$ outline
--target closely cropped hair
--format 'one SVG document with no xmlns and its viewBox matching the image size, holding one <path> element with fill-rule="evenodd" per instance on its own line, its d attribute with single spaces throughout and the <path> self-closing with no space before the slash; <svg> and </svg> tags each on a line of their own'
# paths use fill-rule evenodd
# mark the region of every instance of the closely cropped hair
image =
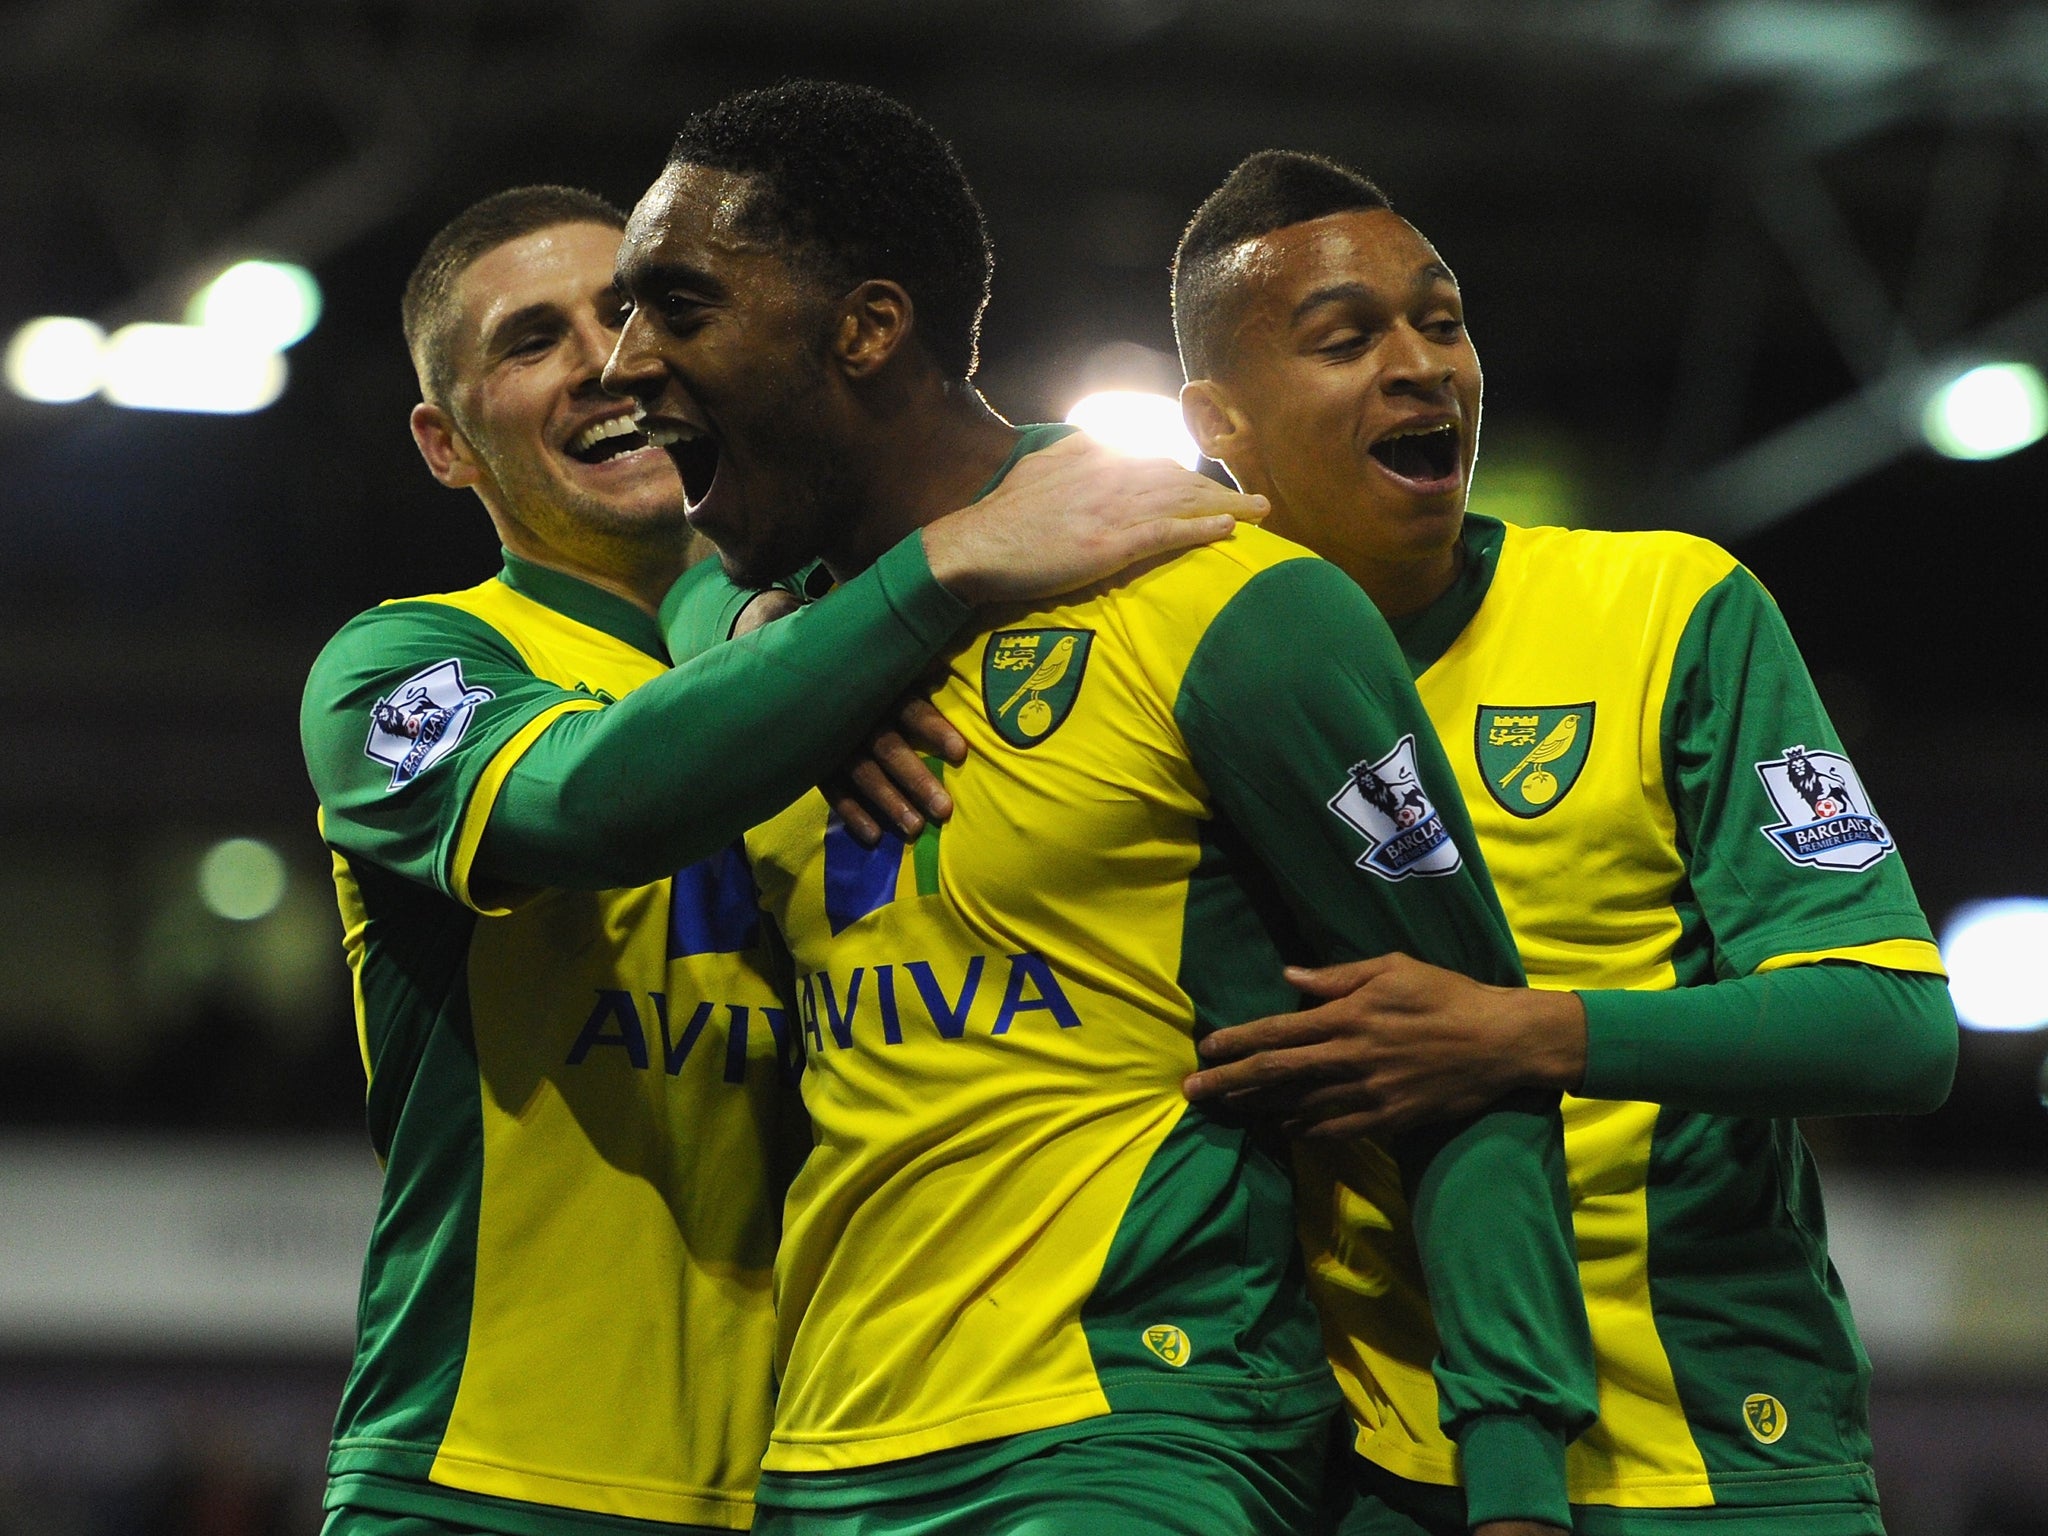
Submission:
<svg viewBox="0 0 2048 1536">
<path fill-rule="evenodd" d="M 452 291 L 463 272 L 485 254 L 506 243 L 556 225 L 591 222 L 623 230 L 626 216 L 605 199 L 586 191 L 556 184 L 512 188 L 486 197 L 457 215 L 431 239 L 406 282 L 401 305 L 403 332 L 425 400 L 443 406 L 452 381 L 448 330 L 453 320 Z"/>
<path fill-rule="evenodd" d="M 932 127 L 889 96 L 869 87 L 796 79 L 730 97 L 688 120 L 670 152 L 669 166 L 698 165 L 748 178 L 756 184 L 742 219 L 747 232 L 781 247 L 798 270 L 841 293 L 869 279 L 900 283 L 915 305 L 915 335 L 952 378 L 969 379 L 977 366 L 980 323 L 989 293 L 993 254 L 981 209 L 951 148 Z"/>
<path fill-rule="evenodd" d="M 1178 243 L 1173 269 L 1173 305 L 1176 334 L 1185 372 L 1191 380 L 1211 376 L 1222 359 L 1221 346 L 1228 322 L 1234 318 L 1226 256 L 1240 245 L 1281 228 L 1343 212 L 1390 208 L 1389 200 L 1370 179 L 1332 160 L 1300 152 L 1268 149 L 1246 158 L 1198 208 Z"/>
</svg>

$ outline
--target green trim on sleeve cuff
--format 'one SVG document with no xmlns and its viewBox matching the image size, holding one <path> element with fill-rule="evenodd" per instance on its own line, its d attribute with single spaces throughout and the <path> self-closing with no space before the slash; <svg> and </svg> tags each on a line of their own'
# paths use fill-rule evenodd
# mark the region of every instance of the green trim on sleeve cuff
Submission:
<svg viewBox="0 0 2048 1536">
<path fill-rule="evenodd" d="M 917 642 L 935 650 L 946 643 L 971 613 L 973 608 L 949 592 L 932 573 L 920 530 L 903 538 L 877 561 L 872 569 L 888 604 Z"/>
<path fill-rule="evenodd" d="M 1582 1082 L 1573 1092 L 1581 1097 L 1603 1099 L 1630 1099 L 1645 1077 L 1644 1046 L 1650 1032 L 1648 1012 L 1635 1001 L 1640 996 L 1654 996 L 1619 989 L 1581 990 L 1578 994 L 1586 1017 L 1586 1059 Z"/>
<path fill-rule="evenodd" d="M 1579 992 L 1587 1019 L 1587 1065 L 1579 1093 L 1588 1098 L 1646 1101 L 1699 1112 L 1771 1117 L 1926 1112 L 1943 1102 L 1953 1075 L 1956 1053 L 1954 1012 L 1943 977 L 1847 961 L 1824 960 L 1709 984 L 1658 991 L 1592 990 Z"/>
<path fill-rule="evenodd" d="M 1488 1521 L 1515 1519 L 1544 1522 L 1569 1530 L 1573 1522 L 1566 1494 L 1565 1443 L 1561 1434 L 1524 1415 L 1490 1414 L 1471 1419 L 1460 1446 L 1469 1527 Z"/>
</svg>

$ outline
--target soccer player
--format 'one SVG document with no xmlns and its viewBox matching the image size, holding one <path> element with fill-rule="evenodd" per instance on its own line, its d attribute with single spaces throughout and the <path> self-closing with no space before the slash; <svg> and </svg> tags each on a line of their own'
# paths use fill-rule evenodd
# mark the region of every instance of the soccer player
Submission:
<svg viewBox="0 0 2048 1536">
<path fill-rule="evenodd" d="M 1388 616 L 1454 766 L 1532 985 L 1498 990 L 1396 954 L 1292 979 L 1327 1005 L 1211 1035 L 1191 1096 L 1237 1095 L 1338 1139 L 1446 1114 L 1523 1086 L 1562 1089 L 1581 1269 L 1600 1373 L 1600 1420 L 1569 1451 L 1574 1528 L 1591 1536 L 1685 1530 L 1832 1536 L 1881 1531 L 1868 1455 L 1865 1359 L 1826 1249 L 1819 1188 L 1793 1116 L 1930 1110 L 1944 1098 L 1955 1062 L 1955 1024 L 1934 947 L 1893 843 L 1827 719 L 1779 612 L 1753 577 L 1718 547 L 1682 534 L 1522 529 L 1464 512 L 1479 429 L 1481 378 L 1455 278 L 1434 249 L 1365 179 L 1328 161 L 1278 151 L 1251 157 L 1200 207 L 1180 244 L 1173 288 L 1189 423 L 1200 445 L 1275 508 L 1267 524 L 1341 565 Z M 1454 1449 L 1439 1431 L 1424 1298 L 1398 1272 L 1401 1213 L 1361 1188 L 1308 1243 L 1328 1315 L 1349 1322 L 1335 1357 L 1357 1421 L 1358 1474 L 1369 1496 L 1347 1531 L 1463 1530 Z"/>
<path fill-rule="evenodd" d="M 747 836 L 753 877 L 793 956 L 815 1145 L 791 1192 L 777 1265 L 780 1389 L 759 1496 L 762 1531 L 997 1536 L 1029 1532 L 1290 1533 L 1318 1528 L 1337 1395 L 1302 1279 L 1285 1147 L 1188 1107 L 1179 1094 L 1200 1031 L 1287 1004 L 1282 958 L 1347 959 L 1397 946 L 1498 982 L 1520 979 L 1454 790 L 1391 637 L 1352 582 L 1298 547 L 1243 529 L 1229 540 L 1051 604 L 1019 604 L 977 625 L 947 653 L 939 701 L 975 748 L 948 781 L 957 808 L 943 829 L 863 849 L 812 795 Z M 632 304 L 605 382 L 638 398 L 647 435 L 676 454 L 697 525 L 741 581 L 771 581 L 816 555 L 849 583 L 937 511 L 1001 487 L 1064 430 L 1010 427 L 970 384 L 991 262 L 980 211 L 955 159 L 930 126 L 873 90 L 800 82 L 732 98 L 691 120 L 627 226 L 618 283 Z M 1553 1102 L 1536 1093 L 1469 1126 L 1411 1138 L 1374 1165 L 1413 1210 L 1443 1333 L 1448 1417 L 1498 1524 L 1563 1508 L 1563 1443 L 1590 1418 L 1591 1385 L 1557 1167 Z"/>
<path fill-rule="evenodd" d="M 383 1192 L 366 1263 L 357 1348 L 330 1455 L 330 1533 L 486 1531 L 523 1536 L 745 1528 L 771 1410 L 773 1324 L 769 1285 L 784 1174 L 804 1140 L 800 1111 L 784 1101 L 798 1043 L 765 967 L 744 868 L 723 846 L 818 779 L 955 633 L 973 601 L 1012 601 L 1095 579 L 1136 558 L 1219 534 L 1248 502 L 1181 471 L 1164 476 L 1069 453 L 1010 497 L 937 519 L 812 609 L 688 667 L 670 669 L 655 610 L 682 570 L 689 533 L 678 471 L 599 381 L 621 314 L 609 285 L 623 217 L 598 198 L 562 188 L 524 188 L 484 200 L 431 242 L 405 290 L 403 322 L 422 391 L 412 431 L 436 478 L 477 492 L 505 548 L 502 571 L 470 590 L 383 604 L 345 625 L 312 668 L 301 729 L 340 897 Z"/>
</svg>

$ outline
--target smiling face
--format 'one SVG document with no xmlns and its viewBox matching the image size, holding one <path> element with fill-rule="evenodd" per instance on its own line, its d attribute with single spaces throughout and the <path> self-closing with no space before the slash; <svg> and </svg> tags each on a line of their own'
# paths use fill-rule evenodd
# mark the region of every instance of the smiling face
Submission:
<svg viewBox="0 0 2048 1536">
<path fill-rule="evenodd" d="M 632 401 L 605 392 L 600 379 L 624 311 L 610 284 L 619 231 L 599 223 L 576 222 L 549 227 L 495 246 L 466 267 L 452 286 L 447 340 L 450 379 L 444 407 L 426 403 L 414 409 L 414 434 L 435 475 L 447 484 L 472 487 L 484 500 L 509 548 L 545 562 L 605 575 L 646 564 L 648 556 L 679 558 L 687 538 L 682 484 L 670 456 L 651 446 L 634 426 Z"/>
<path fill-rule="evenodd" d="M 786 574 L 826 548 L 855 512 L 841 402 L 831 364 L 834 327 L 841 317 L 837 300 L 746 224 L 750 182 L 731 173 L 687 164 L 667 170 L 634 209 L 618 254 L 617 285 L 630 307 L 604 378 L 611 388 L 636 398 L 650 439 L 667 447 L 684 481 L 691 525 L 715 541 L 728 572 L 744 583 L 761 584 Z"/>
<path fill-rule="evenodd" d="M 1266 494 L 1275 506 L 1267 525 L 1350 568 L 1388 608 L 1375 572 L 1434 565 L 1448 584 L 1478 441 L 1482 379 L 1454 278 L 1427 240 L 1391 211 L 1375 209 L 1332 215 L 1275 230 L 1229 252 L 1232 323 L 1220 349 L 1216 379 L 1189 385 L 1188 418 L 1206 452 L 1223 461 L 1247 491 Z"/>
</svg>

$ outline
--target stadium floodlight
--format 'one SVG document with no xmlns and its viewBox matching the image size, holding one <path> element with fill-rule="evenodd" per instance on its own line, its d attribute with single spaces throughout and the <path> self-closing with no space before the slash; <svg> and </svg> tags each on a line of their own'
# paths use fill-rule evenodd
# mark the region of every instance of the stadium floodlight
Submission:
<svg viewBox="0 0 2048 1536">
<path fill-rule="evenodd" d="M 282 393 L 287 373 L 285 361 L 277 352 L 253 346 L 232 334 L 205 327 L 138 323 L 117 330 L 105 346 L 102 391 L 109 402 L 133 408 L 227 414 L 249 413 L 267 407 Z"/>
<path fill-rule="evenodd" d="M 2048 385 L 2039 371 L 2026 363 L 1994 362 L 1970 368 L 1934 391 L 1925 402 L 1921 423 L 1926 440 L 1939 453 L 1957 460 L 1989 460 L 2013 453 L 2048 435 Z"/>
<path fill-rule="evenodd" d="M 21 398 L 41 403 L 73 403 L 93 395 L 100 387 L 105 336 L 99 326 L 83 318 L 50 316 L 28 321 L 16 331 L 5 353 L 4 372 L 9 388 Z"/>
<path fill-rule="evenodd" d="M 281 903 L 288 881 L 287 868 L 280 854 L 269 844 L 254 838 L 236 836 L 213 845 L 200 860 L 197 876 L 200 895 L 208 910 L 225 919 L 238 922 L 254 921 L 270 914 Z"/>
<path fill-rule="evenodd" d="M 289 263 L 247 259 L 228 268 L 195 295 L 187 312 L 187 323 L 230 334 L 259 350 L 284 351 L 313 329 L 322 310 L 322 294 L 316 279 L 305 268 Z"/>
<path fill-rule="evenodd" d="M 1088 395 L 1072 406 L 1065 419 L 1113 449 L 1133 457 L 1168 457 L 1191 469 L 1198 463 L 1201 452 L 1184 425 L 1178 400 L 1170 396 L 1130 390 L 1107 390 Z"/>
<path fill-rule="evenodd" d="M 2010 898 L 1969 903 L 1955 911 L 1942 935 L 1941 951 L 1959 1021 L 1968 1028 L 1990 1031 L 2026 1031 L 2048 1027 L 2048 898 Z"/>
</svg>

